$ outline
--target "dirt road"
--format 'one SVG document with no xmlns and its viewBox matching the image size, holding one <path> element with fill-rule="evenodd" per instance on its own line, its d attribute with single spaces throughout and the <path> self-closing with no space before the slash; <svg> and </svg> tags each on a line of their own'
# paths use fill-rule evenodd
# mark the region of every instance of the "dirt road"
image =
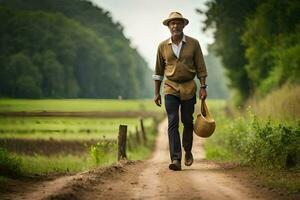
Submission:
<svg viewBox="0 0 300 200">
<path fill-rule="evenodd" d="M 165 121 L 159 125 L 159 133 L 155 150 L 150 159 L 146 161 L 126 162 L 114 166 L 81 173 L 73 176 L 60 177 L 60 178 L 39 183 L 30 184 L 20 191 L 16 191 L 12 194 L 4 196 L 3 199 L 84 199 L 169 199 L 190 199 L 213 200 L 221 200 L 274 199 L 295 199 L 295 198 L 276 193 L 265 188 L 262 188 L 249 180 L 249 172 L 232 169 L 235 167 L 225 166 L 204 160 L 204 152 L 201 138 L 194 138 L 193 152 L 195 160 L 193 165 L 190 167 L 183 166 L 183 171 L 170 171 L 168 168 L 169 160 L 169 156 L 167 136 L 167 122 Z"/>
<path fill-rule="evenodd" d="M 196 138 L 194 140 L 193 152 L 195 160 L 194 164 L 190 167 L 183 166 L 183 171 L 171 171 L 168 169 L 169 159 L 168 143 L 166 129 L 167 131 L 167 122 L 165 121 L 159 126 L 159 135 L 157 141 L 157 145 L 151 159 L 142 164 L 140 164 L 133 170 L 128 170 L 126 176 L 122 177 L 118 180 L 113 180 L 106 189 L 96 187 L 93 193 L 85 194 L 84 199 L 170 199 L 194 199 L 217 200 L 228 199 L 232 200 L 259 199 L 264 199 L 263 196 L 253 192 L 246 187 L 237 182 L 237 181 L 224 173 L 224 169 L 215 164 L 203 161 L 204 153 L 202 142 L 203 140 Z"/>
</svg>

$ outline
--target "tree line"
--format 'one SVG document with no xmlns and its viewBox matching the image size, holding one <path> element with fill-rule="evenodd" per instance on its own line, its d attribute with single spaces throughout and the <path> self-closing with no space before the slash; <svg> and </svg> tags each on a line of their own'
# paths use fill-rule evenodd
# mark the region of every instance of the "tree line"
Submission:
<svg viewBox="0 0 300 200">
<path fill-rule="evenodd" d="M 116 98 L 120 95 L 124 98 L 143 98 L 152 97 L 152 83 L 151 76 L 152 72 L 136 49 L 130 47 L 130 40 L 123 35 L 123 27 L 117 22 L 113 22 L 111 15 L 107 12 L 87 1 L 77 0 L 0 0 L 0 97 L 33 98 Z"/>
<path fill-rule="evenodd" d="M 300 2 L 297 0 L 267 0 L 263 1 L 255 0 L 211 0 L 206 3 L 206 9 L 196 10 L 201 14 L 206 16 L 204 31 L 209 30 L 214 30 L 214 39 L 215 37 L 214 49 L 217 55 L 221 57 L 228 78 L 230 82 L 229 86 L 236 91 L 236 101 L 240 104 L 250 96 L 255 95 L 261 97 L 274 89 L 286 84 L 299 84 L 300 64 Z"/>
</svg>

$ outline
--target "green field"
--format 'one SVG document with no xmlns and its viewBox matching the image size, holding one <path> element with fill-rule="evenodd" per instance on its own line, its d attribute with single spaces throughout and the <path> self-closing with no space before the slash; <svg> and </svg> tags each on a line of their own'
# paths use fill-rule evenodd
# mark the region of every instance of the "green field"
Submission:
<svg viewBox="0 0 300 200">
<path fill-rule="evenodd" d="M 138 117 L 134 118 L 111 118 L 107 119 L 103 118 L 86 118 L 58 117 L 0 117 L 0 138 L 12 138 L 35 139 L 48 139 L 71 140 L 80 140 L 103 139 L 104 137 L 107 139 L 116 139 L 118 134 L 119 125 L 124 124 L 128 126 L 128 132 L 134 133 L 136 126 L 140 127 L 140 121 Z M 150 126 L 153 122 L 152 118 L 144 119 L 144 126 Z"/>
<path fill-rule="evenodd" d="M 119 125 L 128 125 L 127 134 L 131 145 L 127 153 L 129 159 L 144 159 L 149 156 L 154 143 L 156 133 L 155 130 L 156 125 L 153 117 L 144 118 L 143 121 L 146 131 L 148 139 L 148 145 L 136 142 L 136 127 L 140 132 L 141 128 L 139 114 L 146 112 L 157 112 L 157 117 L 161 118 L 165 109 L 155 106 L 153 100 L 73 100 L 42 100 L 2 99 L 0 102 L 0 112 L 14 112 L 18 111 L 37 112 L 42 111 L 73 112 L 87 112 L 91 111 L 116 113 L 115 116 L 122 112 L 136 112 L 135 117 L 114 117 L 107 118 L 103 117 L 68 117 L 54 116 L 50 117 L 0 116 L 0 147 L 0 159 L 7 167 L 5 172 L 0 173 L 0 176 L 24 176 L 36 174 L 41 175 L 56 173 L 72 173 L 93 168 L 99 166 L 105 166 L 116 162 L 116 143 L 119 129 Z"/>
<path fill-rule="evenodd" d="M 39 100 L 17 99 L 0 99 L 0 112 L 8 112 L 25 111 L 32 112 L 43 111 L 76 112 L 98 111 L 109 112 L 116 112 L 137 111 L 141 111 L 162 112 L 164 109 L 157 107 L 151 99 L 143 100 L 105 100 L 79 99 L 69 99 L 57 100 L 51 99 Z"/>
<path fill-rule="evenodd" d="M 143 119 L 148 139 L 148 145 L 146 146 L 141 143 L 136 142 L 136 127 L 141 131 L 139 113 L 148 112 L 157 112 L 156 118 L 163 118 L 164 107 L 156 107 L 152 100 L 38 100 L 2 99 L 0 102 L 0 111 L 5 112 L 26 111 L 30 112 L 47 111 L 67 112 L 72 111 L 81 112 L 96 111 L 103 112 L 124 113 L 133 111 L 137 112 L 137 116 L 128 118 L 124 117 L 107 118 L 101 117 L 63 117 L 59 116 L 46 117 L 4 116 L 0 117 L 0 140 L 11 152 L 4 151 L 0 152 L 0 159 L 8 161 L 7 163 L 13 170 L 12 174 L 30 175 L 37 174 L 41 175 L 55 173 L 76 172 L 89 169 L 98 166 L 108 165 L 116 162 L 116 142 L 119 125 L 124 124 L 128 125 L 128 150 L 127 154 L 129 159 L 145 159 L 150 155 L 155 139 L 156 133 L 155 128 L 157 125 L 155 120 L 151 117 Z M 225 101 L 219 100 L 208 101 L 208 106 L 213 114 L 223 111 Z M 198 100 L 195 117 L 199 111 L 199 102 Z M 108 141 L 113 142 L 108 145 Z"/>
</svg>

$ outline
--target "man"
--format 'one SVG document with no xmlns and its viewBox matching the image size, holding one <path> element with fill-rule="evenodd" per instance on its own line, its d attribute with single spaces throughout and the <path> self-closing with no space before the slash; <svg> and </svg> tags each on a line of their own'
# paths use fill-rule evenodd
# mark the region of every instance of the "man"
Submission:
<svg viewBox="0 0 300 200">
<path fill-rule="evenodd" d="M 180 136 L 178 131 L 179 125 L 179 106 L 181 113 L 181 120 L 184 126 L 182 143 L 185 151 L 185 158 L 184 162 L 186 166 L 191 166 L 193 162 L 192 148 L 193 138 L 193 120 L 194 106 L 196 102 L 196 84 L 194 80 L 196 74 L 200 82 L 199 97 L 204 100 L 207 96 L 206 87 L 205 83 L 207 74 L 202 52 L 198 41 L 191 37 L 184 35 L 183 28 L 190 22 L 178 12 L 172 12 L 167 19 L 163 20 L 163 24 L 169 28 L 171 34 L 170 38 L 160 43 L 158 48 L 155 72 L 153 76 L 155 87 L 155 95 L 154 100 L 157 106 L 161 106 L 160 86 L 165 75 L 166 79 L 164 83 L 165 106 L 168 117 L 168 133 L 171 164 L 169 165 L 169 169 L 174 171 L 181 170 L 181 157 L 182 157 Z"/>
</svg>

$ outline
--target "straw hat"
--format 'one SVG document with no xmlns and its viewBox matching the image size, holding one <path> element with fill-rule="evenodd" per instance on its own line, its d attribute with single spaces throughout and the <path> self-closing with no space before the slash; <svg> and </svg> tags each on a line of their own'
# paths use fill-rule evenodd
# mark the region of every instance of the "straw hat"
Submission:
<svg viewBox="0 0 300 200">
<path fill-rule="evenodd" d="M 206 138 L 212 135 L 215 129 L 216 125 L 215 121 L 209 112 L 206 104 L 204 100 L 202 100 L 201 103 L 201 111 L 198 115 L 194 125 L 194 131 L 197 136 Z"/>
<path fill-rule="evenodd" d="M 189 22 L 189 20 L 183 17 L 181 13 L 177 12 L 171 12 L 169 15 L 169 17 L 163 21 L 163 24 L 167 26 L 168 26 L 168 24 L 171 20 L 178 19 L 182 19 L 184 22 L 185 27 Z"/>
</svg>

